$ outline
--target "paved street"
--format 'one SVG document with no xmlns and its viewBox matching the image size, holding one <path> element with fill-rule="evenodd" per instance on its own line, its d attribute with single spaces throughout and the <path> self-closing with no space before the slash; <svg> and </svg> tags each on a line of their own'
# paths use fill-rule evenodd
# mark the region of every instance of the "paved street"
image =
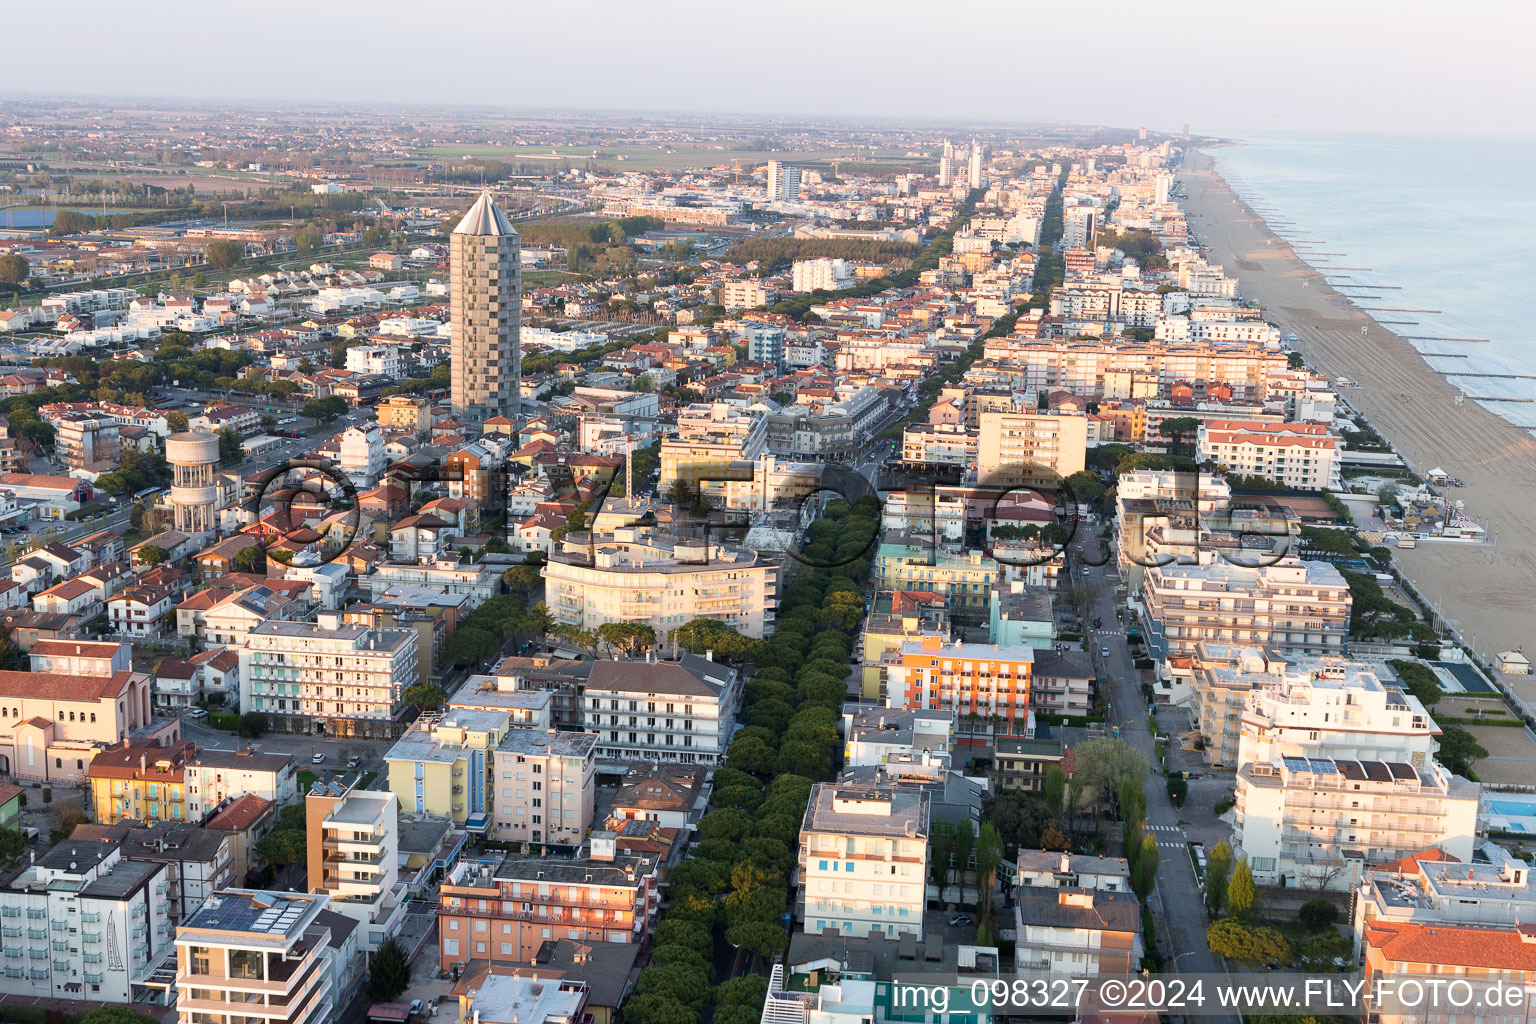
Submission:
<svg viewBox="0 0 1536 1024">
<path fill-rule="evenodd" d="M 200 748 L 216 750 L 233 750 L 252 744 L 264 752 L 289 754 L 294 757 L 299 769 L 321 773 L 327 771 L 345 771 L 347 759 L 352 756 L 362 757 L 361 771 L 383 771 L 383 758 L 395 741 L 373 740 L 279 733 L 268 733 L 254 740 L 240 738 L 231 733 L 209 727 L 206 722 L 190 718 L 182 718 L 183 735 L 196 741 Z M 319 765 L 311 763 L 316 753 L 325 753 L 326 761 Z M 382 785 L 382 781 L 376 781 L 375 788 Z"/>
<path fill-rule="evenodd" d="M 1111 565 L 1091 566 L 1086 576 L 1081 570 L 1084 560 L 1100 561 L 1100 538 L 1079 534 L 1069 565 L 1076 582 L 1088 589 L 1093 597 L 1087 619 L 1101 618 L 1106 628 L 1088 633 L 1086 645 L 1098 665 L 1100 681 L 1113 704 L 1109 721 L 1120 728 L 1120 738 L 1143 753 L 1153 769 L 1146 779 L 1147 823 L 1161 850 L 1159 878 L 1151 903 L 1159 942 L 1167 958 L 1166 970 L 1182 972 L 1217 972 L 1224 969 L 1210 952 L 1204 933 L 1207 922 L 1203 907 L 1203 896 L 1186 845 L 1186 835 L 1167 791 L 1154 749 L 1154 737 L 1148 727 L 1147 709 L 1122 626 L 1117 617 L 1115 589 L 1118 579 Z M 1108 649 L 1108 657 L 1101 656 L 1101 647 Z"/>
</svg>

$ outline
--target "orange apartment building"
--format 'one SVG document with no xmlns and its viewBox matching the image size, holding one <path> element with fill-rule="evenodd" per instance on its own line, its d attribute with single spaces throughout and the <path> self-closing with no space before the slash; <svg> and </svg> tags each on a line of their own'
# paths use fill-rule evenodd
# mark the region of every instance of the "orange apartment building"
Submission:
<svg viewBox="0 0 1536 1024">
<path fill-rule="evenodd" d="M 903 642 L 899 649 L 885 653 L 887 707 L 951 711 L 957 716 L 956 742 L 960 746 L 988 745 L 998 737 L 1028 738 L 1033 732 L 1030 717 L 1030 692 L 1035 649 L 1027 645 L 1000 645 L 967 643 L 930 636 Z"/>
<path fill-rule="evenodd" d="M 439 895 L 438 922 L 440 966 L 447 971 L 477 960 L 510 965 L 531 963 L 544 942 L 565 939 L 581 942 L 640 943 L 654 926 L 659 907 L 656 857 L 617 851 L 614 833 L 593 833 L 590 848 L 571 858 L 509 854 L 500 863 L 466 862 L 459 864 L 442 884 Z"/>
</svg>

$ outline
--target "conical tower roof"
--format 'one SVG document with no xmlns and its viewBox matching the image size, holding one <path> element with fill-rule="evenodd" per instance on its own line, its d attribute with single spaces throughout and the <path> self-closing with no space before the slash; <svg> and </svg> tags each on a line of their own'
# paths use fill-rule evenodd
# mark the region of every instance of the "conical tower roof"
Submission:
<svg viewBox="0 0 1536 1024">
<path fill-rule="evenodd" d="M 494 202 L 489 191 L 484 191 L 472 206 L 454 230 L 454 234 L 467 234 L 481 236 L 517 235 L 517 233 L 506 215 Z"/>
</svg>

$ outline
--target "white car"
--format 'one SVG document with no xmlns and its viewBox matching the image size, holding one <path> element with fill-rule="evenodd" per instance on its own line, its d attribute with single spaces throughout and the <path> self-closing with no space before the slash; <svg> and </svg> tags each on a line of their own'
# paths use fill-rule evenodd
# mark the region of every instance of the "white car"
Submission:
<svg viewBox="0 0 1536 1024">
<path fill-rule="evenodd" d="M 1109 657 L 1110 653 L 1110 649 L 1106 646 L 1100 648 L 1101 657 Z"/>
<path fill-rule="evenodd" d="M 317 765 L 325 763 L 327 759 L 327 755 L 323 752 L 314 754 L 311 759 L 311 763 Z"/>
</svg>

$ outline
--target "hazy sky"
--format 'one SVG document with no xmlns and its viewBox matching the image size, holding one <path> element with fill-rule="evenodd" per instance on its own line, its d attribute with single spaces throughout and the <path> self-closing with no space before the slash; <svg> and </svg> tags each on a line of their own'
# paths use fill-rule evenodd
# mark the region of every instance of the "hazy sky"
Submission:
<svg viewBox="0 0 1536 1024">
<path fill-rule="evenodd" d="M 1011 120 L 1058 120 L 1231 134 L 1257 130 L 1536 132 L 1536 71 L 1527 51 L 1536 29 L 1536 6 L 1520 0 L 1243 0 L 1179 2 L 1064 0 L 888 0 L 880 3 L 795 0 L 520 2 L 516 0 L 377 0 L 362 5 L 278 0 L 255 6 L 196 0 L 74 0 L 65 14 L 45 3 L 7 4 L 0 98 L 37 93 L 474 103 L 486 105 Z"/>
</svg>

